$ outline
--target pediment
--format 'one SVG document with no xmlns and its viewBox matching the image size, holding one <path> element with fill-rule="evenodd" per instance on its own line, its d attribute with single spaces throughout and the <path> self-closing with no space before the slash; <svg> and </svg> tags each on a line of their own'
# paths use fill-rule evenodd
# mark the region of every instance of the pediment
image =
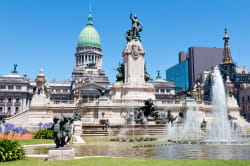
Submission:
<svg viewBox="0 0 250 166">
<path fill-rule="evenodd" d="M 83 87 L 82 89 L 85 90 L 95 90 L 100 89 L 101 90 L 105 90 L 105 88 L 95 83 L 86 83 Z"/>
</svg>

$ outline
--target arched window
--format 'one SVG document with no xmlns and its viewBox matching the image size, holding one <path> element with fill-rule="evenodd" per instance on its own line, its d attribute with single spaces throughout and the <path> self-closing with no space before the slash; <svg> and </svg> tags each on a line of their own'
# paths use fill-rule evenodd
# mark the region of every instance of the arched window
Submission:
<svg viewBox="0 0 250 166">
<path fill-rule="evenodd" d="M 242 100 L 244 103 L 244 97 L 243 95 Z"/>
</svg>

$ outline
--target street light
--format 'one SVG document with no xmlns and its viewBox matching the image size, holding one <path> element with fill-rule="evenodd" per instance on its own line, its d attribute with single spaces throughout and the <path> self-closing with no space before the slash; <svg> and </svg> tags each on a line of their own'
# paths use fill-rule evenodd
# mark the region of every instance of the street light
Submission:
<svg viewBox="0 0 250 166">
<path fill-rule="evenodd" d="M 77 97 L 78 103 L 81 99 L 81 89 L 84 85 L 85 81 L 84 83 L 84 80 L 80 79 L 78 80 L 76 80 L 76 87 L 78 87 L 78 99 Z"/>
</svg>

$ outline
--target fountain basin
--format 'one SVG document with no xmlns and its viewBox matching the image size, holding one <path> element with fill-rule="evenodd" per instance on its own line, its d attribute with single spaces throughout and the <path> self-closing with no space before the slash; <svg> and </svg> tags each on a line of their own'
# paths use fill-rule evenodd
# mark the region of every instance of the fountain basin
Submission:
<svg viewBox="0 0 250 166">
<path fill-rule="evenodd" d="M 122 137 L 119 137 L 115 138 L 111 138 L 110 141 L 117 142 L 142 142 L 155 141 L 158 139 L 156 138 L 148 138 L 150 137 L 142 138 L 144 137 L 136 138 Z"/>
</svg>

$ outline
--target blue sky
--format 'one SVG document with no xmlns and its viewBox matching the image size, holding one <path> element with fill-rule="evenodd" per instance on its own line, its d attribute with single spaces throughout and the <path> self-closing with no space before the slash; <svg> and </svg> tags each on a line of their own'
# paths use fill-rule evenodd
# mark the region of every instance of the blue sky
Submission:
<svg viewBox="0 0 250 166">
<path fill-rule="evenodd" d="M 250 40 L 250 1 L 246 0 L 156 0 L 104 0 L 92 0 L 92 13 L 94 25 L 98 32 L 101 38 L 103 53 L 103 66 L 112 83 L 115 79 L 116 71 L 114 70 L 122 60 L 121 54 L 126 42 L 124 34 L 130 27 L 129 13 L 133 11 L 144 25 L 144 29 L 141 34 L 142 38 L 142 43 L 146 52 L 145 59 L 148 71 L 154 79 L 155 78 L 157 69 L 161 71 L 161 75 L 165 78 L 165 70 L 178 62 L 178 52 L 187 50 L 189 46 L 223 47 L 224 28 L 227 26 L 230 39 L 230 47 L 234 61 L 239 65 L 244 65 L 250 70 L 250 58 L 249 54 Z M 79 34 L 86 24 L 89 10 L 89 0 L 0 0 L 0 75 L 8 75 L 13 68 L 13 64 L 18 64 L 17 69 L 21 75 L 27 74 L 29 78 L 34 79 L 42 66 L 48 80 L 54 79 L 59 80 L 71 79 L 71 75 L 75 61 L 74 55 Z"/>
</svg>

